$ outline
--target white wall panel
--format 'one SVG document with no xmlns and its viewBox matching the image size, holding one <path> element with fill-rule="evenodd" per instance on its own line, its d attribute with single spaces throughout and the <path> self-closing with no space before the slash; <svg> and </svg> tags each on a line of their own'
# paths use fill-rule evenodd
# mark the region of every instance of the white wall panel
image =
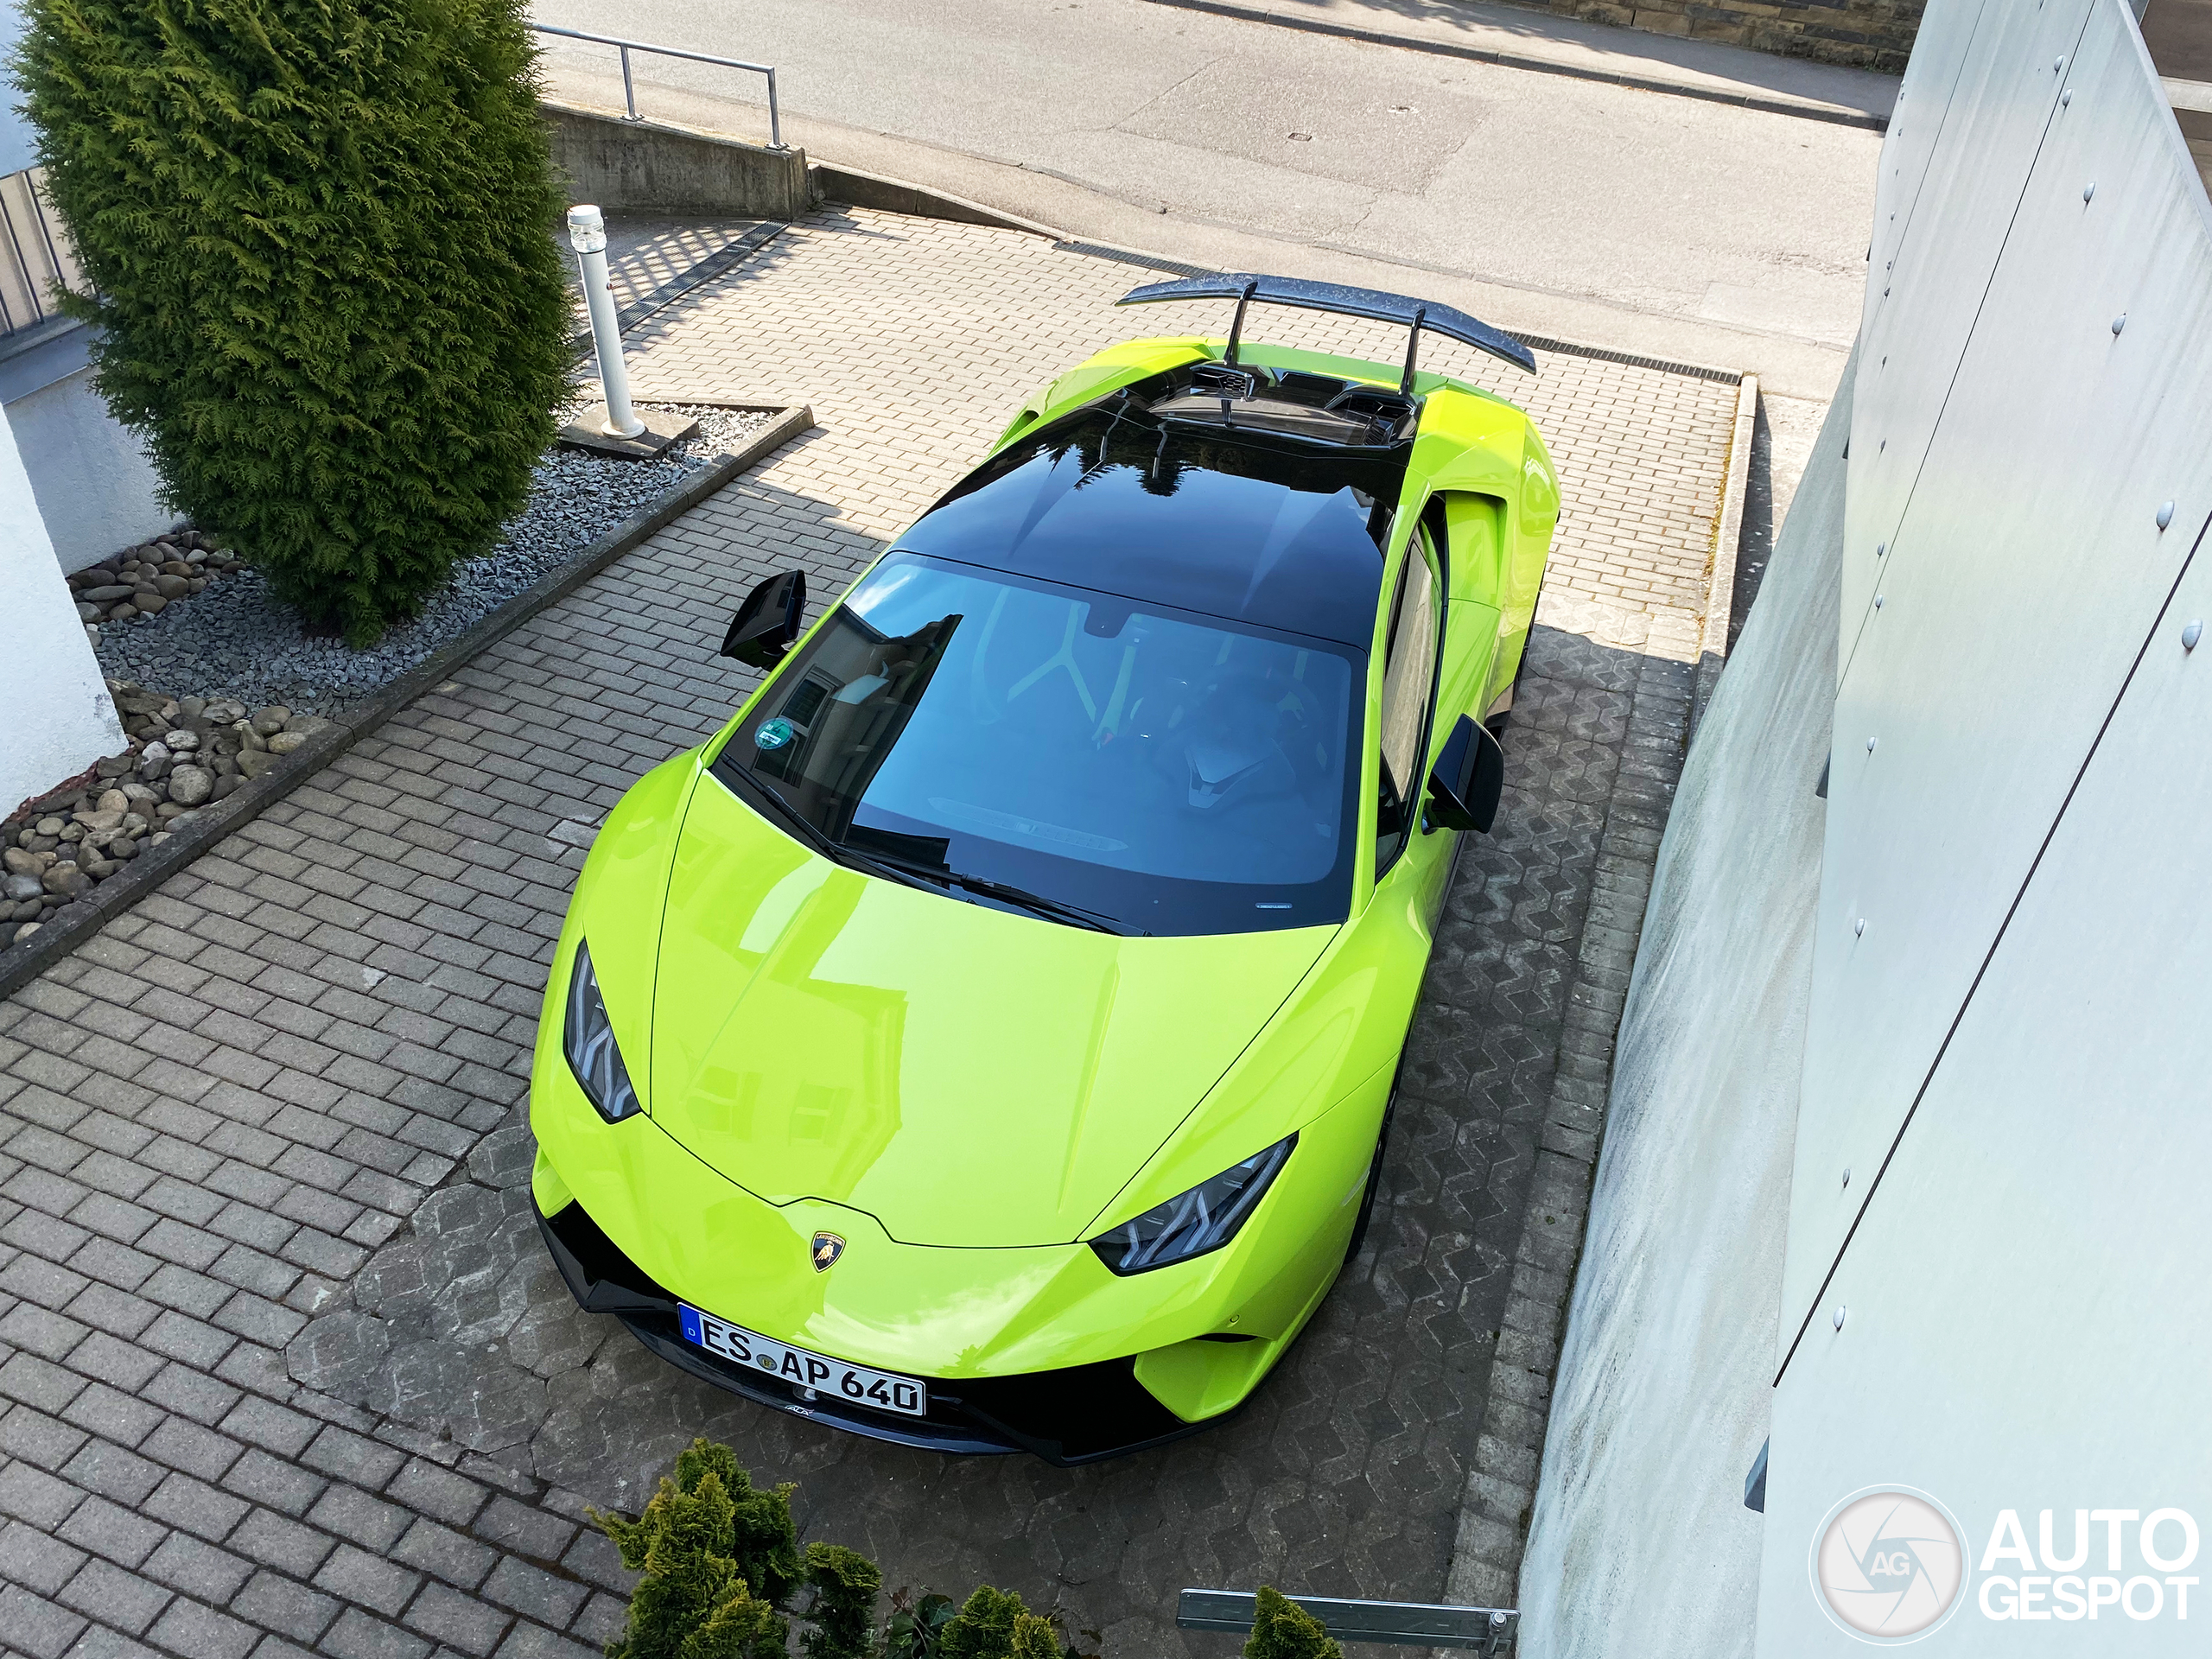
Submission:
<svg viewBox="0 0 2212 1659">
<path fill-rule="evenodd" d="M 1766 1659 L 1865 1653 L 1821 1613 L 1807 1572 L 1812 1536 L 1834 1503 L 1869 1484 L 1914 1485 L 1942 1500 L 1962 1523 L 1977 1564 L 2003 1509 L 2018 1511 L 2029 1546 L 2039 1549 L 2039 1512 L 2054 1510 L 2056 1549 L 2070 1554 L 2075 1510 L 2186 1510 L 2212 1546 L 2212 1439 L 2204 1429 L 2205 1376 L 2212 1369 L 2212 1233 L 2204 1187 L 2212 1162 L 2212 640 L 2187 653 L 2178 636 L 2187 619 L 2212 620 L 2212 545 L 2201 546 L 2091 761 L 1807 1338 L 1775 1395 L 1758 1651 Z M 1926 1643 L 1926 1653 L 2029 1659 L 2048 1655 L 2198 1656 L 2212 1646 L 2212 1555 L 2172 1570 L 2197 1579 L 2183 1622 L 2164 1570 L 2143 1559 L 2137 1528 L 2122 1522 L 2119 1572 L 2108 1568 L 2107 1527 L 2094 1522 L 2088 1573 L 2159 1580 L 2160 1617 L 1992 1621 L 1979 1610 L 1984 1573 L 1971 1576 L 1961 1611 Z M 2171 1524 L 2158 1535 L 2164 1554 L 2178 1554 L 2182 1532 Z M 1847 1309 L 1839 1332 L 1826 1310 Z"/>
<path fill-rule="evenodd" d="M 1971 43 L 1985 18 L 2002 9 L 2003 0 L 1933 0 L 1924 12 L 1892 110 L 1878 168 L 1874 221 L 1869 247 L 1870 271 L 1886 271 L 1910 226 L 1913 208 L 1953 101 L 1954 93 Z M 1868 331 L 1883 297 L 1881 283 L 1869 283 L 1863 298 L 1861 334 Z"/>
<path fill-rule="evenodd" d="M 2205 202 L 2130 16 L 2119 0 L 2101 0 L 2066 79 L 2074 97 L 2044 138 L 2000 92 L 1993 116 L 2023 150 L 2041 149 L 1899 530 L 1897 551 L 1840 691 L 1780 1340 L 1787 1351 L 2149 626 L 2212 499 L 2212 245 Z M 1850 490 L 1859 491 L 1865 416 L 1855 414 Z M 2174 531 L 2160 532 L 2154 514 L 2165 499 L 2178 502 Z"/>
<path fill-rule="evenodd" d="M 1900 524 L 2035 158 L 2066 82 L 2093 0 L 1989 0 L 1968 41 L 1919 187 L 1910 201 L 1898 199 L 1878 209 L 1855 394 L 1846 537 L 1840 670 L 1846 671 L 1883 568 L 1901 547 Z M 1933 112 L 1916 110 L 1897 143 L 1908 149 L 1919 142 L 1915 124 Z"/>
</svg>

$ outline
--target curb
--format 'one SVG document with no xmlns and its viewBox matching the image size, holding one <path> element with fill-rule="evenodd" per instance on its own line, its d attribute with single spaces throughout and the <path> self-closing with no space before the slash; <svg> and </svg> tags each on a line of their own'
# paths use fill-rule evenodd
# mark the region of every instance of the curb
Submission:
<svg viewBox="0 0 2212 1659">
<path fill-rule="evenodd" d="M 1743 518 L 1759 390 L 1757 374 L 1742 376 L 1720 512 L 1716 525 L 1714 545 L 1685 747 L 1692 743 L 1717 685 L 1727 656 L 1735 581 L 1740 557 Z"/>
<path fill-rule="evenodd" d="M 734 455 L 720 458 L 687 479 L 652 505 L 601 536 L 578 557 L 501 605 L 348 714 L 337 717 L 294 752 L 293 763 L 273 769 L 222 800 L 193 813 L 191 823 L 94 887 L 86 899 L 64 908 L 79 913 L 41 926 L 28 943 L 0 950 L 0 999 L 5 999 L 86 943 L 108 924 L 245 823 L 261 815 L 383 723 L 516 626 L 570 593 L 687 510 L 716 493 L 761 459 L 814 424 L 809 406 L 789 408 Z"/>
<path fill-rule="evenodd" d="M 810 161 L 809 175 L 816 197 L 822 201 L 1027 232 L 1058 241 L 1065 235 L 1058 229 L 946 192 L 860 169 L 818 161 Z"/>
<path fill-rule="evenodd" d="M 1480 48 L 1230 3 L 1228 0 L 1147 0 L 1148 3 L 1217 15 L 1237 20 L 1532 72 L 1608 84 L 1880 132 L 1887 131 L 1890 118 L 1874 113 L 1785 98 L 1733 92 L 1665 77 L 1590 68 L 1503 49 Z"/>
</svg>

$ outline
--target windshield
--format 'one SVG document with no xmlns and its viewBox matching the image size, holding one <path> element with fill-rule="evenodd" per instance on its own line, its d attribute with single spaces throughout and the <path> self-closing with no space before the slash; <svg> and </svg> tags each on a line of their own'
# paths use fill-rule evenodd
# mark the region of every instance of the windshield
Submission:
<svg viewBox="0 0 2212 1659">
<path fill-rule="evenodd" d="M 714 763 L 716 775 L 835 849 L 912 871 L 975 878 L 959 894 L 988 898 L 988 883 L 1007 887 L 1127 931 L 1172 934 L 1248 931 L 1341 921 L 1347 912 L 1357 766 L 1347 748 L 1355 686 L 1364 687 L 1363 662 L 1350 648 L 904 552 L 880 564 L 777 674 L 768 693 Z"/>
</svg>

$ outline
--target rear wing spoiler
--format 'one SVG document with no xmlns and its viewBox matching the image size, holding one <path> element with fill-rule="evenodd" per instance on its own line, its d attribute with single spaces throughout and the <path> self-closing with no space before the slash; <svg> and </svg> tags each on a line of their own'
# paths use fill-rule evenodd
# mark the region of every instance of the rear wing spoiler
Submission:
<svg viewBox="0 0 2212 1659">
<path fill-rule="evenodd" d="M 1504 333 L 1455 308 L 1398 295 L 1317 281 L 1251 273 L 1224 273 L 1136 286 L 1116 303 L 1122 305 L 1230 297 L 1238 302 L 1224 358 L 1233 367 L 1246 307 L 1254 301 L 1396 323 L 1409 329 L 1402 391 L 1411 393 L 1420 333 L 1425 329 L 1467 344 L 1533 374 L 1537 368 L 1530 348 Z"/>
</svg>

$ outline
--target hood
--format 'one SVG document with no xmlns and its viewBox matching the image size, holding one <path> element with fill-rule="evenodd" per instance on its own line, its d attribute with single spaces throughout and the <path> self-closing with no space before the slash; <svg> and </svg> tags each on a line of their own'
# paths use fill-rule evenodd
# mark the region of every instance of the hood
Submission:
<svg viewBox="0 0 2212 1659">
<path fill-rule="evenodd" d="M 866 1211 L 900 1243 L 957 1246 L 1021 1246 L 1074 1242 L 1196 1105 L 1294 988 L 1336 930 L 1331 927 L 1224 936 L 1137 939 L 1073 928 L 867 876 L 819 857 L 702 777 L 695 791 L 674 859 L 657 966 L 646 1099 L 654 1123 L 718 1173 L 774 1205 L 819 1198 Z"/>
</svg>

